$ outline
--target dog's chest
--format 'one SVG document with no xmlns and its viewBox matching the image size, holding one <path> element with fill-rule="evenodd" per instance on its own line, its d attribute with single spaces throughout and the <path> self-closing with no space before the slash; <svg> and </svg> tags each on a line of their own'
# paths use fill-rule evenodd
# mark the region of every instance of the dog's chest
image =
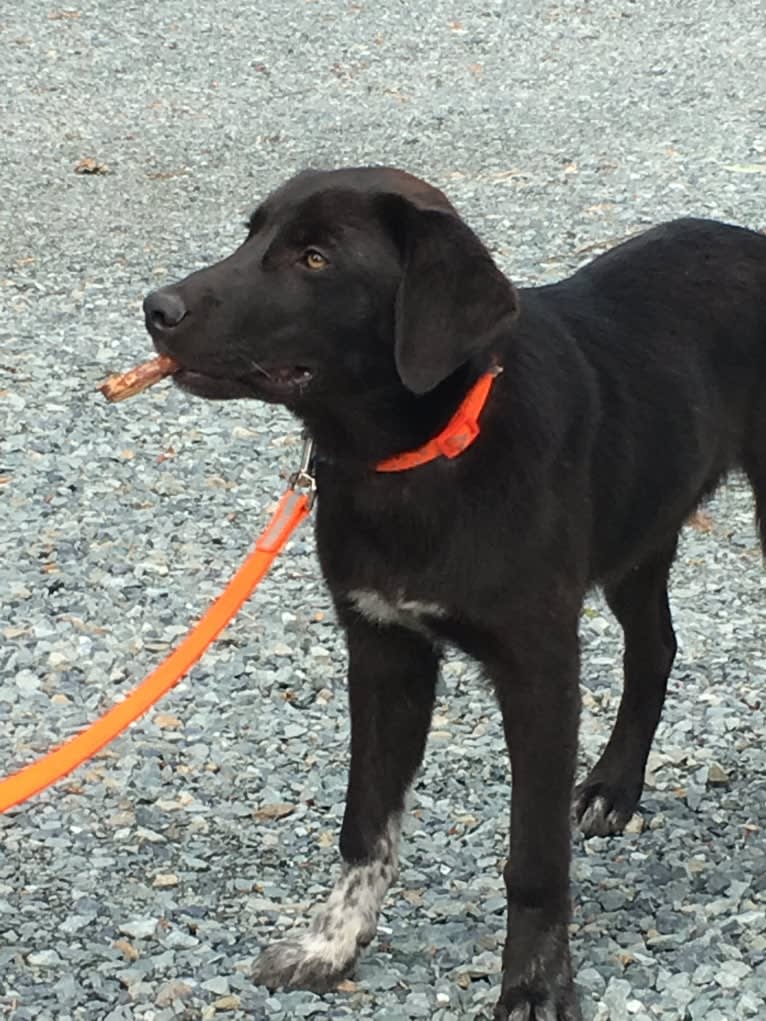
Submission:
<svg viewBox="0 0 766 1021">
<path fill-rule="evenodd" d="M 385 595 L 373 589 L 358 588 L 348 591 L 348 601 L 360 615 L 370 622 L 380 626 L 399 626 L 423 633 L 430 633 L 438 623 L 446 620 L 448 616 L 447 608 L 436 602 L 409 598 L 401 593 L 394 596 Z"/>
<path fill-rule="evenodd" d="M 465 571 L 451 548 L 449 523 L 433 512 L 428 499 L 413 496 L 403 482 L 392 494 L 378 485 L 359 486 L 347 491 L 332 485 L 320 490 L 317 524 L 317 545 L 324 576 L 336 599 L 349 606 L 364 619 L 378 627 L 402 627 L 424 634 L 442 634 L 456 612 L 453 570 L 465 577 Z"/>
</svg>

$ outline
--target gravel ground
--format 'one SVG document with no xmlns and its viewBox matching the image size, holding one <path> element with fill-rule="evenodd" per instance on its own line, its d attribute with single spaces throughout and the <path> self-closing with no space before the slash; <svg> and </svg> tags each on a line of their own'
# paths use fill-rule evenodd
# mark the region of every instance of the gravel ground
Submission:
<svg viewBox="0 0 766 1021">
<path fill-rule="evenodd" d="M 297 431 L 286 413 L 259 406 L 204 404 L 162 386 L 125 406 L 108 407 L 93 391 L 98 379 L 148 352 L 139 309 L 145 291 L 228 251 L 242 235 L 240 220 L 259 197 L 298 167 L 389 161 L 442 185 L 520 284 L 554 279 L 637 228 L 682 213 L 710 215 L 763 228 L 766 175 L 766 28 L 762 0 L 642 0 L 330 2 L 160 0 L 152 4 L 73 0 L 70 7 L 17 0 L 1 9 L 3 151 L 0 191 L 0 593 L 0 771 L 27 762 L 121 697 L 181 635 L 240 562 L 298 455 Z M 0 820 L 0 1015 L 15 1019 L 374 1018 L 380 1020 L 485 1018 L 497 992 L 508 779 L 498 716 L 471 663 L 450 657 L 427 760 L 407 820 L 402 875 L 353 983 L 326 998 L 300 992 L 270 996 L 247 979 L 257 949 L 302 916 L 334 875 L 347 739 L 342 649 L 307 528 L 221 642 L 183 684 L 106 752 L 54 789 Z M 588 1020 L 728 1021 L 766 1016 L 766 756 L 764 752 L 764 582 L 748 491 L 734 479 L 681 544 L 672 595 L 681 646 L 642 807 L 643 825 L 621 838 L 575 841 L 573 946 Z M 583 616 L 584 674 L 583 761 L 591 762 L 607 735 L 619 692 L 619 635 L 596 596 Z M 84 158 L 100 174 L 74 173 Z"/>
</svg>

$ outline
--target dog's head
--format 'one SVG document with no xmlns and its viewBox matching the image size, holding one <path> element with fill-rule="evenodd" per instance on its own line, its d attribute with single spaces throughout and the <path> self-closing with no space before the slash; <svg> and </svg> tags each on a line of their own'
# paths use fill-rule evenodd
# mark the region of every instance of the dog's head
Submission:
<svg viewBox="0 0 766 1021">
<path fill-rule="evenodd" d="M 366 387 L 403 386 L 414 395 L 429 392 L 479 352 L 486 352 L 507 332 L 517 307 L 514 289 L 493 262 L 488 251 L 439 190 L 406 173 L 385 167 L 301 173 L 271 194 L 252 214 L 246 241 L 229 257 L 147 297 L 144 304 L 147 327 L 158 351 L 171 355 L 182 365 L 175 378 L 186 390 L 210 398 L 250 397 L 282 403 L 299 412 L 303 403 L 330 398 L 335 401 Z"/>
</svg>

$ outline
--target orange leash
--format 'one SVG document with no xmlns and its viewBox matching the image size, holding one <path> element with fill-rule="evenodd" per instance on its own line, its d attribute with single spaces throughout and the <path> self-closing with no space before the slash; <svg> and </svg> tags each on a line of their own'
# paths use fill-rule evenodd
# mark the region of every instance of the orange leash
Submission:
<svg viewBox="0 0 766 1021">
<path fill-rule="evenodd" d="M 121 702 L 85 729 L 37 761 L 0 781 L 0 814 L 32 797 L 67 775 L 109 743 L 174 687 L 198 660 L 239 610 L 259 583 L 294 531 L 310 512 L 313 501 L 314 481 L 309 472 L 311 445 L 306 442 L 301 468 L 282 497 L 274 515 L 251 553 L 224 590 L 178 647 Z M 309 492 L 298 492 L 296 486 L 308 486 Z"/>
</svg>

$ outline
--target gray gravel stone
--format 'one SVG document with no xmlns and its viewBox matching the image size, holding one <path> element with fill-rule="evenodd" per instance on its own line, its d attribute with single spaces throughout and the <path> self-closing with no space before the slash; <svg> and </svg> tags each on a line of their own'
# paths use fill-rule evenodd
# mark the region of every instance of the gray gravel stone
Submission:
<svg viewBox="0 0 766 1021">
<path fill-rule="evenodd" d="M 592 967 L 586 967 L 580 969 L 577 974 L 577 982 L 580 987 L 594 998 L 600 996 L 604 991 L 606 985 L 606 981 L 599 971 Z"/>
<path fill-rule="evenodd" d="M 46 968 L 50 968 L 55 966 L 61 964 L 61 957 L 57 951 L 50 949 L 37 951 L 30 953 L 27 958 L 28 963 L 34 967 Z"/>
</svg>

